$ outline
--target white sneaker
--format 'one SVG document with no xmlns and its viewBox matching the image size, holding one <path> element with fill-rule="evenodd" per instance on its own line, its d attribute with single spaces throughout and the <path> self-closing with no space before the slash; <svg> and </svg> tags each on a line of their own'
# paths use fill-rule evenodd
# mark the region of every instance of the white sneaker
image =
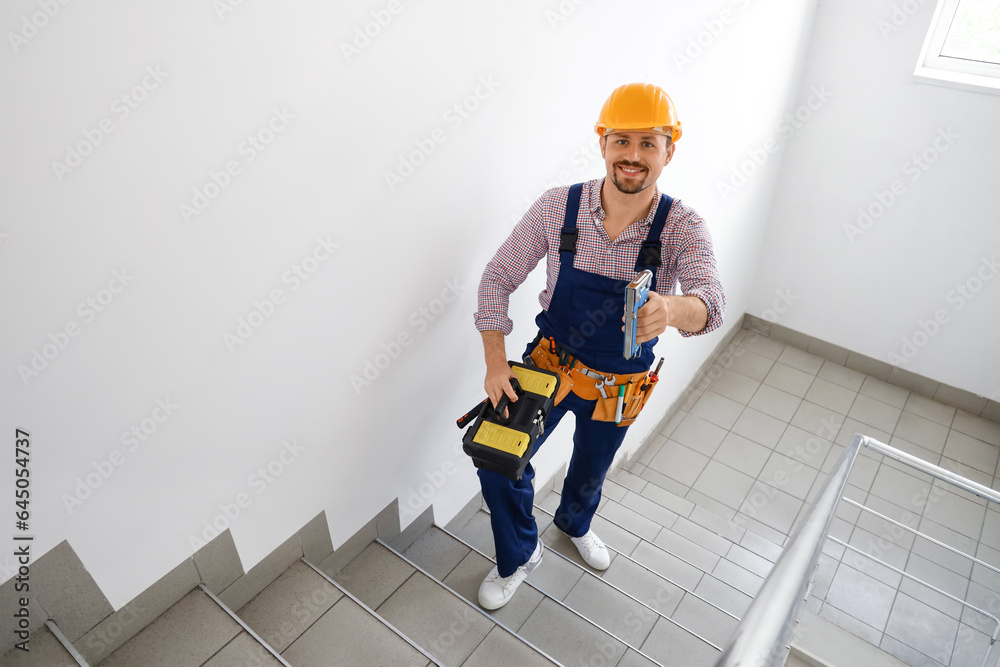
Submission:
<svg viewBox="0 0 1000 667">
<path fill-rule="evenodd" d="M 596 570 L 604 570 L 608 568 L 610 564 L 610 555 L 605 545 L 596 535 L 593 530 L 589 530 L 585 535 L 577 538 L 571 537 L 570 539 L 577 548 L 582 558 L 588 565 Z"/>
<path fill-rule="evenodd" d="M 498 609 L 506 604 L 511 598 L 518 587 L 531 571 L 541 563 L 543 547 L 540 538 L 532 555 L 528 562 L 521 566 L 511 575 L 507 577 L 500 577 L 496 565 L 481 584 L 478 595 L 479 604 L 485 609 L 490 610 Z"/>
</svg>

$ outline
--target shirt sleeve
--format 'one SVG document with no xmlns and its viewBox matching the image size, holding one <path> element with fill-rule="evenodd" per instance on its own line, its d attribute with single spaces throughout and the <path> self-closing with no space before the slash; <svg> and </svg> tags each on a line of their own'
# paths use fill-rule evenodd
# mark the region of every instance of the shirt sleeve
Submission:
<svg viewBox="0 0 1000 667">
<path fill-rule="evenodd" d="M 547 253 L 549 246 L 544 227 L 543 216 L 545 194 L 543 195 L 528 210 L 486 267 L 478 287 L 478 309 L 474 316 L 477 331 L 498 330 L 509 336 L 513 329 L 513 321 L 508 317 L 509 297 Z"/>
<path fill-rule="evenodd" d="M 726 299 L 716 264 L 711 235 L 705 222 L 698 214 L 693 212 L 681 238 L 681 248 L 677 260 L 677 278 L 681 288 L 681 295 L 698 297 L 706 304 L 708 315 L 706 326 L 700 331 L 696 332 L 678 331 L 681 335 L 686 337 L 708 333 L 720 327 L 725 313 Z"/>
</svg>

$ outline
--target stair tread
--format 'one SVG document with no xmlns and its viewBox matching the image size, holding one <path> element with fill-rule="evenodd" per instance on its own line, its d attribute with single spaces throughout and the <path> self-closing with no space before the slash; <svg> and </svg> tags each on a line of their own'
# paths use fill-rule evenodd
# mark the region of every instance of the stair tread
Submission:
<svg viewBox="0 0 1000 667">
<path fill-rule="evenodd" d="M 518 633 L 531 643 L 540 647 L 560 663 L 567 665 L 590 664 L 617 664 L 627 648 L 621 641 L 609 635 L 599 632 L 584 620 L 568 612 L 553 601 L 547 598 L 541 601 L 521 628 Z"/>
<path fill-rule="evenodd" d="M 534 604 L 530 617 L 515 629 L 556 659 L 567 664 L 589 664 L 590 659 L 604 664 L 614 664 L 617 659 L 626 664 L 649 664 L 640 654 L 626 655 L 627 643 L 645 652 L 652 629 L 664 618 L 612 588 L 603 586 L 602 581 L 617 586 L 638 600 L 664 614 L 674 611 L 686 594 L 683 590 L 625 558 L 612 559 L 611 566 L 597 578 L 586 576 L 582 571 L 551 551 L 556 550 L 561 554 L 579 556 L 571 542 L 553 526 L 543 534 L 548 557 L 526 580 L 614 634 L 601 637 L 594 627 L 561 607 L 558 613 L 553 607 L 539 612 L 542 603 Z M 567 632 L 577 631 L 573 640 L 578 644 L 584 640 L 583 648 L 563 645 L 564 639 L 530 629 L 545 615 L 566 615 Z M 475 594 L 481 575 L 468 583 L 469 593 Z M 524 591 L 520 590 L 510 604 L 515 604 L 523 593 L 538 593 L 530 588 Z M 437 527 L 432 527 L 428 532 L 436 531 L 444 538 L 453 539 Z M 719 653 L 709 644 L 704 644 L 716 654 Z M 473 517 L 470 522 L 484 520 Z M 703 573 L 697 570 L 699 579 Z M 588 642 L 581 637 L 590 637 Z"/>
<path fill-rule="evenodd" d="M 281 667 L 282 663 L 278 660 L 261 644 L 251 635 L 244 631 L 239 634 L 209 660 L 203 667 L 246 667 L 246 665 L 254 665 L 258 667 Z"/>
<path fill-rule="evenodd" d="M 195 588 L 98 664 L 102 667 L 126 666 L 140 664 L 146 667 L 166 667 L 179 664 L 202 665 L 244 630 L 235 620 L 200 588 Z"/>
<path fill-rule="evenodd" d="M 333 577 L 335 581 L 349 591 L 371 609 L 376 609 L 405 581 L 416 571 L 414 567 L 385 547 L 373 542 Z"/>
<path fill-rule="evenodd" d="M 504 607 L 488 614 L 563 664 L 575 664 L 581 653 L 592 657 L 599 654 L 602 644 L 620 646 L 623 652 L 626 646 L 611 635 L 601 632 L 569 611 L 543 596 L 543 592 L 561 602 L 580 581 L 583 575 L 580 570 L 553 553 L 543 554 L 543 564 L 532 572 L 511 601 Z M 416 551 L 426 558 L 432 558 L 435 551 L 451 551 L 460 547 L 468 551 L 464 559 L 445 577 L 444 582 L 472 603 L 477 603 L 479 584 L 494 565 L 490 560 L 470 549 L 436 526 L 431 526 L 421 538 L 426 544 Z M 539 607 L 548 600 L 554 607 L 540 612 Z M 552 618 L 558 618 L 559 630 L 552 630 Z M 543 623 L 539 632 L 530 630 L 531 626 Z M 481 517 L 470 521 L 482 521 L 485 514 L 480 513 Z M 438 545 L 432 549 L 431 543 Z M 616 591 L 609 591 L 620 596 Z"/>
<path fill-rule="evenodd" d="M 463 667 L 507 667 L 514 665 L 521 667 L 552 667 L 553 663 L 514 636 L 506 632 L 502 628 L 494 627 L 483 641 L 463 664 Z"/>
<path fill-rule="evenodd" d="M 501 627 L 490 617 L 471 605 L 467 598 L 463 599 L 445 588 L 449 584 L 433 578 L 415 568 L 405 557 L 378 543 L 373 543 L 339 574 L 347 574 L 342 585 L 353 593 L 351 586 L 355 584 L 367 590 L 373 577 L 388 564 L 395 573 L 410 572 L 409 576 L 387 595 L 382 590 L 380 597 L 385 597 L 375 609 L 380 616 L 445 665 L 492 665 L 500 655 L 489 647 L 498 647 L 517 657 L 516 664 L 551 665 L 550 661 L 520 638 Z M 476 588 L 491 566 L 487 560 L 465 562 L 471 550 L 450 540 L 441 540 L 431 529 L 425 532 L 406 551 L 417 566 L 431 565 L 439 574 L 449 575 L 465 563 L 466 571 L 470 565 L 481 568 L 476 575 Z M 445 554 L 449 563 L 434 562 Z"/>
<path fill-rule="evenodd" d="M 16 648 L 12 649 L 0 659 L 0 667 L 50 667 L 54 665 L 76 665 L 75 661 L 71 655 L 50 630 L 46 625 L 42 625 L 29 635 L 28 652 Z"/>
<path fill-rule="evenodd" d="M 330 665 L 331 656 L 336 656 L 336 664 L 353 665 L 393 665 L 422 667 L 428 664 L 427 658 L 360 605 L 346 596 L 342 597 L 287 648 L 281 654 L 290 664 L 300 667 Z"/>
</svg>

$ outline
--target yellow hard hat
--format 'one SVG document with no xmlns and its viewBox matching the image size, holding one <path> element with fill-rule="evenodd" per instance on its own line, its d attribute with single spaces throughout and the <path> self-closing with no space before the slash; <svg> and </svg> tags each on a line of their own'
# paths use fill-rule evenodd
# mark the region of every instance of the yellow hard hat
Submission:
<svg viewBox="0 0 1000 667">
<path fill-rule="evenodd" d="M 681 127 L 673 102 L 663 89 L 652 84 L 632 83 L 621 86 L 613 91 L 602 108 L 595 129 L 600 136 L 617 131 L 647 130 L 669 136 L 672 143 L 677 141 L 682 134 Z"/>
</svg>

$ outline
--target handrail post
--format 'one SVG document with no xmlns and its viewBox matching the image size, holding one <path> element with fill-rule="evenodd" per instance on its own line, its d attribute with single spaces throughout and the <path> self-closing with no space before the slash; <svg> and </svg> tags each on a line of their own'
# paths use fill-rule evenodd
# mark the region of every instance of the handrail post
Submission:
<svg viewBox="0 0 1000 667">
<path fill-rule="evenodd" d="M 716 667 L 780 667 L 785 661 L 799 610 L 806 600 L 813 573 L 855 460 L 867 437 L 856 434 L 830 474 L 820 494 L 798 526 L 745 616 L 728 648 L 717 661 Z"/>
</svg>

